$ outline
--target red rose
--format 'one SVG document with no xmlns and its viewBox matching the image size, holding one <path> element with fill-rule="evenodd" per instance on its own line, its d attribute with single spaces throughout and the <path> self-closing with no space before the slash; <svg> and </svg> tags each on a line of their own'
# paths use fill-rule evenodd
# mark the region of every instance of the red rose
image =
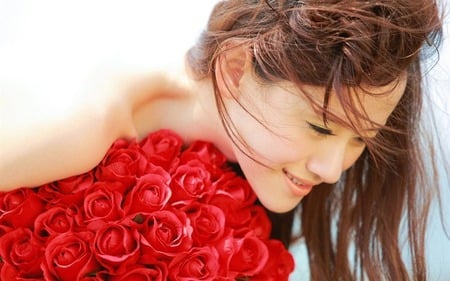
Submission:
<svg viewBox="0 0 450 281">
<path fill-rule="evenodd" d="M 255 205 L 253 205 L 249 207 L 249 209 L 251 214 L 251 218 L 246 227 L 248 232 L 249 231 L 253 231 L 254 234 L 259 238 L 264 240 L 268 240 L 270 236 L 271 230 L 271 223 L 265 209 L 261 206 Z"/>
<path fill-rule="evenodd" d="M 171 185 L 173 194 L 172 197 L 171 202 L 183 202 L 184 204 L 188 204 L 194 200 L 205 201 L 213 195 L 215 191 L 211 181 L 211 175 L 206 169 L 204 164 L 200 161 L 196 159 L 193 159 L 179 166 L 176 170 L 172 177 L 172 181 Z"/>
<path fill-rule="evenodd" d="M 178 163 L 179 159 L 178 159 L 183 141 L 178 135 L 173 132 L 169 130 L 160 130 L 156 132 L 149 135 L 144 139 L 140 143 L 141 148 L 145 153 L 149 162 L 162 167 L 167 171 L 171 172 Z"/>
<path fill-rule="evenodd" d="M 140 251 L 139 253 L 140 245 L 139 240 L 140 236 L 136 229 L 124 225 L 118 224 L 110 223 L 97 231 L 93 244 L 94 254 L 98 261 L 110 272 L 119 272 L 128 266 L 136 263 L 139 257 Z"/>
<path fill-rule="evenodd" d="M 195 245 L 201 246 L 206 244 L 204 243 L 212 243 L 222 238 L 224 233 L 225 225 L 225 215 L 221 209 L 215 206 L 206 204 L 196 204 L 190 207 L 185 211 L 187 212 L 193 228 L 193 238 Z"/>
<path fill-rule="evenodd" d="M 253 276 L 252 280 L 257 281 L 269 281 L 288 280 L 290 275 L 293 271 L 295 267 L 295 263 L 293 257 L 279 240 L 269 240 L 266 242 L 269 252 L 269 258 L 262 272 L 254 277 Z"/>
<path fill-rule="evenodd" d="M 1 224 L 0 225 L 0 238 L 5 234 L 13 230 L 15 228 L 12 228 L 12 227 Z"/>
<path fill-rule="evenodd" d="M 124 212 L 121 206 L 122 200 L 122 194 L 119 192 L 114 190 L 110 190 L 113 183 L 97 182 L 90 188 L 85 196 L 83 207 L 83 211 L 84 215 L 82 221 L 88 225 L 87 229 L 95 230 L 97 229 L 107 222 L 122 219 Z"/>
<path fill-rule="evenodd" d="M 169 266 L 169 272 L 170 280 L 176 281 L 199 280 L 211 281 L 216 280 L 220 266 L 218 253 L 216 249 L 212 247 L 204 247 L 200 248 L 192 248 L 189 252 L 181 253 L 173 258 Z"/>
<path fill-rule="evenodd" d="M 35 194 L 33 190 L 26 188 L 22 188 L 0 194 L 0 224 L 16 228 L 23 227 L 31 228 L 33 226 L 35 218 L 44 210 L 44 203 L 42 199 Z"/>
<path fill-rule="evenodd" d="M 246 280 L 287 280 L 294 266 L 292 256 L 279 241 L 269 240 L 270 222 L 263 208 L 255 205 L 256 197 L 247 181 L 241 177 L 228 165 L 223 154 L 210 143 L 198 141 L 183 150 L 181 137 L 168 130 L 161 130 L 140 141 L 118 140 L 112 145 L 99 165 L 89 172 L 30 189 L 21 189 L 0 193 L 0 280 L 59 281 L 97 281 L 104 280 L 121 281 L 206 280 L 223 281 Z"/>
<path fill-rule="evenodd" d="M 227 214 L 231 214 L 227 218 L 226 225 L 235 228 L 246 226 L 251 219 L 251 210 L 247 207 L 252 205 L 256 200 L 256 196 L 246 180 L 232 173 L 227 173 L 217 183 L 217 188 L 216 192 L 209 203 L 219 207 L 221 209 Z"/>
<path fill-rule="evenodd" d="M 98 275 L 98 274 L 94 276 L 86 276 L 80 277 L 80 279 L 76 281 L 102 281 L 109 280 L 103 277 L 105 276 Z"/>
<path fill-rule="evenodd" d="M 96 178 L 100 181 L 118 181 L 122 183 L 126 186 L 130 186 L 134 185 L 136 178 L 144 174 L 147 168 L 148 163 L 146 158 L 142 151 L 134 140 L 129 142 L 126 140 L 121 139 L 116 141 L 108 151 L 101 163 L 97 166 L 95 174 Z"/>
<path fill-rule="evenodd" d="M 149 173 L 137 179 L 137 183 L 127 195 L 125 199 L 124 210 L 128 215 L 142 212 L 150 212 L 160 210 L 166 206 L 172 194 L 169 184 L 170 182 L 170 174 L 160 167 L 151 165 Z"/>
<path fill-rule="evenodd" d="M 229 172 L 224 174 L 218 181 L 214 183 L 217 187 L 216 195 L 223 198 L 218 200 L 220 201 L 227 200 L 233 209 L 234 207 L 241 208 L 241 207 L 253 205 L 256 200 L 256 195 L 253 191 L 247 180 L 237 175 L 233 172 Z"/>
<path fill-rule="evenodd" d="M 194 153 L 198 159 L 208 166 L 208 169 L 211 173 L 213 181 L 219 178 L 224 172 L 225 166 L 227 160 L 225 156 L 211 143 L 200 141 L 196 141 L 189 146 L 182 154 L 181 159 L 192 153 Z"/>
<path fill-rule="evenodd" d="M 144 224 L 142 232 L 142 239 L 141 244 L 145 246 L 145 254 L 158 254 L 166 256 L 174 256 L 189 249 L 192 245 L 192 228 L 185 213 L 175 209 L 168 210 L 156 211 L 147 215 Z"/>
<path fill-rule="evenodd" d="M 246 235 L 242 238 L 234 240 L 233 251 L 230 259 L 229 268 L 230 272 L 235 272 L 239 274 L 239 276 L 251 276 L 256 274 L 260 272 L 263 268 L 267 262 L 269 255 L 268 249 L 262 240 L 258 238 L 250 233 L 246 233 Z"/>
<path fill-rule="evenodd" d="M 89 188 L 94 182 L 94 176 L 92 171 L 89 172 L 57 181 L 51 183 L 40 187 L 37 191 L 37 194 L 45 200 L 50 202 L 53 204 L 60 204 L 66 206 L 75 204 L 79 204 L 83 199 L 83 191 Z"/>
<path fill-rule="evenodd" d="M 80 279 L 85 276 L 97 271 L 99 268 L 97 261 L 94 259 L 93 254 L 90 248 L 89 241 L 93 241 L 94 234 L 90 232 L 68 232 L 59 235 L 53 238 L 46 247 L 44 260 L 42 266 L 46 280 L 53 281 L 75 281 Z"/>
<path fill-rule="evenodd" d="M 24 228 L 17 228 L 6 234 L 0 238 L 0 255 L 3 262 L 3 266 L 1 270 L 0 280 L 18 280 L 32 278 L 41 278 L 43 275 L 40 265 L 43 256 L 44 248 L 40 241 L 33 234 L 30 229 Z"/>
<path fill-rule="evenodd" d="M 163 263 L 159 263 L 157 264 L 145 264 L 145 266 L 141 266 L 137 265 L 133 267 L 127 269 L 127 271 L 121 274 L 112 276 L 111 281 L 167 281 L 167 266 Z"/>
<path fill-rule="evenodd" d="M 35 221 L 35 226 L 34 231 L 37 236 L 46 238 L 46 237 L 63 233 L 71 231 L 73 227 L 74 223 L 74 218 L 75 212 L 71 209 L 56 206 L 51 208 L 38 216 Z"/>
</svg>

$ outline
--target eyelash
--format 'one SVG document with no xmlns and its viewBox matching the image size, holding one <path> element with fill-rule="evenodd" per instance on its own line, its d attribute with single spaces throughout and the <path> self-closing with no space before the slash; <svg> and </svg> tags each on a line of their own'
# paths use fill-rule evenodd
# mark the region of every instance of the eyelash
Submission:
<svg viewBox="0 0 450 281">
<path fill-rule="evenodd" d="M 366 145 L 366 141 L 361 137 L 357 137 L 356 139 L 355 137 L 356 142 L 357 142 L 362 145 Z"/>
<path fill-rule="evenodd" d="M 320 126 L 315 125 L 309 122 L 307 122 L 308 125 L 310 129 L 311 129 L 320 136 L 330 136 L 334 135 L 332 131 L 330 129 L 324 128 Z M 361 137 L 358 137 L 354 139 L 361 144 L 365 144 L 365 140 Z"/>
<path fill-rule="evenodd" d="M 334 135 L 331 130 L 313 124 L 309 122 L 307 122 L 309 128 L 316 132 L 318 134 L 324 136 Z"/>
</svg>

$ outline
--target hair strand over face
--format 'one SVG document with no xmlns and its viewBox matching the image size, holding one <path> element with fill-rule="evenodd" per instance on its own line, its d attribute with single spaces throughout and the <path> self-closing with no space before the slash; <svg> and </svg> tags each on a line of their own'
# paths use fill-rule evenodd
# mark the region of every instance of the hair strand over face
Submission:
<svg viewBox="0 0 450 281">
<path fill-rule="evenodd" d="M 302 231 L 309 253 L 312 280 L 426 280 L 427 275 L 423 247 L 427 214 L 433 183 L 428 184 L 418 129 L 422 100 L 422 81 L 421 60 L 429 57 L 440 44 L 442 22 L 437 3 L 433 0 L 364 0 L 229 0 L 219 2 L 213 10 L 207 27 L 197 43 L 187 54 L 187 60 L 196 77 L 216 80 L 215 65 L 228 39 L 241 40 L 248 44 L 252 55 L 254 73 L 264 83 L 290 81 L 301 89 L 302 85 L 319 86 L 325 88 L 325 99 L 320 103 L 309 93 L 301 91 L 324 120 L 331 120 L 350 127 L 358 132 L 366 122 L 382 129 L 373 142 L 367 141 L 368 148 L 336 185 L 323 184 L 306 197 L 300 205 Z M 384 126 L 371 122 L 351 89 L 358 89 L 366 95 L 381 95 L 391 93 L 372 93 L 368 88 L 385 86 L 399 81 L 400 77 L 406 77 L 406 89 L 398 104 Z M 403 220 L 407 221 L 408 237 L 412 266 L 411 277 L 401 256 L 400 225 Z M 238 136 L 227 113 L 215 82 L 217 105 L 231 138 Z M 329 96 L 334 94 L 344 110 L 347 120 L 338 119 L 328 108 Z M 355 248 L 353 262 L 349 262 L 349 249 L 353 239 Z M 290 235 L 276 233 L 282 238 Z M 333 226 L 338 226 L 335 236 Z"/>
</svg>

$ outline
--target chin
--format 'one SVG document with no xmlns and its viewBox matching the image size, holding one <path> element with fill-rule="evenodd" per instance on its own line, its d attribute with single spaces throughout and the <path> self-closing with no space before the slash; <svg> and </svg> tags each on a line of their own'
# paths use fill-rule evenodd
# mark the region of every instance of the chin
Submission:
<svg viewBox="0 0 450 281">
<path fill-rule="evenodd" d="M 301 200 L 297 200 L 294 202 L 279 203 L 275 202 L 264 202 L 266 201 L 260 199 L 261 204 L 267 209 L 272 212 L 280 214 L 289 212 L 297 207 Z"/>
</svg>

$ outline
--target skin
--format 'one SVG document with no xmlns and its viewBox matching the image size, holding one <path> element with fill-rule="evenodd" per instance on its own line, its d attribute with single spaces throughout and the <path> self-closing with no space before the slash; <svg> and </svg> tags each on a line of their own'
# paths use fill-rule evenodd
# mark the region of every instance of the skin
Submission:
<svg viewBox="0 0 450 281">
<path fill-rule="evenodd" d="M 315 112 L 309 102 L 297 91 L 291 90 L 279 85 L 262 87 L 253 81 L 249 73 L 243 80 L 248 90 L 239 99 L 265 126 L 258 122 L 248 114 L 234 101 L 230 100 L 228 105 L 233 120 L 238 120 L 237 129 L 245 140 L 250 155 L 261 164 L 257 163 L 232 144 L 235 157 L 261 202 L 269 209 L 275 212 L 286 212 L 295 207 L 311 190 L 314 186 L 323 183 L 334 183 L 338 181 L 342 173 L 354 163 L 364 150 L 365 145 L 360 136 L 350 129 L 332 122 L 324 126 L 322 116 Z M 405 83 L 401 82 L 389 95 L 375 98 L 366 95 L 362 103 L 370 119 L 376 123 L 384 125 L 404 91 Z M 330 100 L 330 110 L 340 117 L 344 117 L 344 112 L 333 94 Z M 321 99 L 325 89 L 306 85 L 303 90 L 312 93 Z M 376 133 L 372 131 L 366 131 L 364 137 L 374 137 Z M 377 92 L 386 91 L 384 87 L 370 90 Z M 263 95 L 265 99 L 259 99 L 253 95 Z M 355 94 L 363 94 L 355 89 Z"/>
<path fill-rule="evenodd" d="M 295 207 L 314 186 L 322 182 L 332 183 L 337 181 L 342 173 L 352 165 L 365 148 L 354 131 L 331 122 L 326 129 L 321 117 L 315 113 L 308 101 L 303 98 L 300 90 L 287 81 L 269 85 L 261 83 L 252 72 L 249 57 L 244 49 L 236 48 L 236 52 L 226 52 L 217 67 L 219 92 L 242 140 L 237 147 L 227 134 L 217 111 L 212 83 L 210 78 L 197 79 L 191 76 L 189 69 L 172 73 L 126 76 L 114 73 L 106 73 L 89 84 L 87 94 L 78 98 L 78 102 L 56 119 L 52 117 L 38 122 L 32 128 L 37 132 L 55 132 L 44 134 L 33 134 L 33 142 L 26 141 L 32 136 L 22 136 L 27 146 L 20 145 L 19 136 L 2 139 L 2 145 L 9 148 L 2 151 L 8 155 L 0 168 L 0 189 L 7 190 L 21 186 L 34 186 L 88 171 L 99 162 L 110 145 L 116 138 L 142 138 L 150 132 L 163 128 L 172 129 L 180 135 L 186 143 L 199 139 L 212 142 L 224 153 L 229 160 L 238 162 L 261 202 L 269 209 L 275 212 L 285 212 Z M 376 97 L 366 96 L 354 89 L 355 94 L 361 94 L 363 106 L 371 120 L 384 125 L 405 89 L 405 79 L 399 79 L 399 84 L 378 88 L 368 88 L 373 92 L 392 90 L 390 94 Z M 323 88 L 304 84 L 302 91 L 313 93 L 319 101 L 323 100 Z M 332 93 L 330 101 L 330 109 L 339 116 L 343 117 L 342 109 Z M 33 130 L 16 130 L 18 124 L 8 123 L 12 136 L 20 132 L 31 134 Z M 24 111 L 22 120 L 37 120 L 31 115 L 35 111 Z M 115 81 L 111 85 L 103 81 Z M 368 132 L 366 136 L 373 136 L 373 132 Z"/>
<path fill-rule="evenodd" d="M 264 84 L 252 73 L 249 59 L 241 59 L 246 57 L 245 50 L 236 50 L 224 55 L 216 71 L 220 72 L 218 86 L 229 113 L 243 142 L 236 145 L 225 132 L 216 107 L 211 79 L 175 79 L 179 81 L 186 81 L 174 95 L 173 99 L 164 98 L 146 108 L 141 109 L 135 117 L 135 123 L 141 137 L 155 129 L 155 124 L 151 125 L 148 120 L 155 120 L 154 116 L 163 116 L 157 120 L 158 128 L 171 128 L 182 135 L 187 143 L 196 139 L 202 139 L 215 143 L 225 154 L 229 160 L 238 162 L 262 204 L 270 210 L 276 212 L 285 212 L 294 208 L 311 190 L 314 186 L 323 182 L 332 183 L 338 181 L 342 173 L 352 165 L 366 148 L 360 137 L 350 129 L 332 122 L 324 126 L 321 115 L 316 113 L 297 87 L 286 81 L 273 84 Z M 404 92 L 406 78 L 398 82 L 377 88 L 365 87 L 373 93 L 389 93 L 375 97 L 361 93 L 361 89 L 349 89 L 353 95 L 361 95 L 362 105 L 373 122 L 384 125 Z M 323 100 L 324 88 L 304 84 L 301 90 L 313 94 L 319 101 Z M 332 112 L 345 120 L 343 109 L 332 93 L 329 106 Z M 376 132 L 366 130 L 363 137 L 375 137 Z"/>
</svg>

